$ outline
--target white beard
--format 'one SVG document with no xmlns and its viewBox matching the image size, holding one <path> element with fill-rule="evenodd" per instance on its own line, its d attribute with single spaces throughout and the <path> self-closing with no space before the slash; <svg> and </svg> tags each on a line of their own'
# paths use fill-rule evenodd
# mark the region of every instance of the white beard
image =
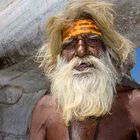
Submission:
<svg viewBox="0 0 140 140">
<path fill-rule="evenodd" d="M 88 117 L 93 116 L 98 117 L 104 115 L 110 111 L 112 105 L 115 89 L 116 83 L 118 79 L 117 73 L 114 67 L 111 62 L 108 52 L 105 56 L 103 56 L 99 59 L 93 56 L 90 56 L 82 59 L 77 57 L 72 59 L 70 62 L 66 62 L 62 57 L 58 56 L 57 63 L 57 65 L 54 72 L 49 75 L 50 78 L 52 83 L 51 86 L 51 94 L 55 97 L 57 98 L 58 104 L 61 108 L 63 112 L 63 117 L 66 124 L 67 124 L 73 119 L 79 120 L 83 120 L 87 118 Z M 92 64 L 95 66 L 92 68 L 88 68 L 83 71 L 79 71 L 74 69 L 74 67 L 82 63 L 87 63 Z"/>
</svg>

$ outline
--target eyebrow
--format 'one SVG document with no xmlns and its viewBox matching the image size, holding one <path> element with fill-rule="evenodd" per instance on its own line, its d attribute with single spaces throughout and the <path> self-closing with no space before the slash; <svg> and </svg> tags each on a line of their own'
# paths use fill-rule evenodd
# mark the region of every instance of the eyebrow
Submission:
<svg viewBox="0 0 140 140">
<path fill-rule="evenodd" d="M 67 40 L 65 40 L 61 43 L 64 45 L 69 43 L 74 40 L 74 37 L 72 37 Z"/>
<path fill-rule="evenodd" d="M 89 36 L 96 37 L 100 38 L 100 36 L 95 34 L 89 34 Z"/>
</svg>

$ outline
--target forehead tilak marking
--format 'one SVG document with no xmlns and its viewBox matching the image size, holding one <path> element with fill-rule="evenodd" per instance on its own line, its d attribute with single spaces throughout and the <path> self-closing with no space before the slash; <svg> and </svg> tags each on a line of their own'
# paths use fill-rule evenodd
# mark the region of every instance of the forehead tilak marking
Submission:
<svg viewBox="0 0 140 140">
<path fill-rule="evenodd" d="M 93 33 L 101 36 L 102 34 L 98 27 L 97 26 L 94 21 L 90 20 L 77 20 L 79 21 L 74 21 L 74 23 L 73 23 L 64 30 L 63 35 L 63 40 L 66 40 L 79 34 L 84 33 Z"/>
</svg>

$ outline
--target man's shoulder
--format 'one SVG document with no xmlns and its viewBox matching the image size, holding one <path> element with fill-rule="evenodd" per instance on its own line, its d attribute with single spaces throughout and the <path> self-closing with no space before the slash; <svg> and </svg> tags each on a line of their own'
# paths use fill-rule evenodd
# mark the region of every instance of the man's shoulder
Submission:
<svg viewBox="0 0 140 140">
<path fill-rule="evenodd" d="M 127 111 L 135 110 L 133 109 L 138 110 L 140 110 L 140 89 L 128 88 L 125 88 L 121 89 L 121 90 L 117 92 L 116 100 L 115 100 L 117 104 L 121 104 L 122 106 L 120 107 L 123 107 L 127 109 L 129 110 Z"/>
<path fill-rule="evenodd" d="M 31 134 L 30 137 L 35 137 L 31 139 L 33 139 L 41 133 L 43 134 L 46 127 L 47 127 L 48 123 L 47 123 L 49 119 L 52 115 L 52 113 L 51 113 L 53 109 L 52 109 L 55 103 L 55 99 L 51 96 L 50 95 L 46 95 L 42 97 L 41 97 L 35 106 L 32 113 L 32 117 L 30 134 Z M 38 139 L 37 137 L 36 139 Z"/>
<path fill-rule="evenodd" d="M 40 98 L 35 107 L 37 109 L 45 109 L 49 108 L 49 109 L 54 106 L 56 105 L 56 101 L 55 98 L 50 95 L 44 95 L 44 96 Z"/>
<path fill-rule="evenodd" d="M 135 90 L 131 90 L 133 91 L 128 95 L 129 101 L 128 107 L 129 111 L 129 112 L 134 123 L 140 126 L 140 89 L 133 89 Z"/>
<path fill-rule="evenodd" d="M 129 105 L 132 107 L 138 107 L 139 106 L 140 108 L 140 89 L 136 89 L 132 90 L 128 96 L 129 100 Z"/>
<path fill-rule="evenodd" d="M 51 115 L 54 110 L 55 110 L 56 106 L 56 102 L 54 98 L 55 97 L 53 97 L 49 95 L 44 95 L 46 96 L 41 97 L 41 99 L 39 99 L 39 100 L 36 104 L 33 110 L 32 115 L 32 120 L 35 120 L 33 121 L 39 124 L 45 123 L 47 120 Z"/>
</svg>

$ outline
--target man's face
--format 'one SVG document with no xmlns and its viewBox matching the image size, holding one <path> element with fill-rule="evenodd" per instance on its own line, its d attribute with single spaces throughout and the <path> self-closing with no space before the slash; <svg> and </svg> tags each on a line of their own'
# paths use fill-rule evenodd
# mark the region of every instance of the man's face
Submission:
<svg viewBox="0 0 140 140">
<path fill-rule="evenodd" d="M 75 57 L 83 58 L 87 56 L 93 56 L 99 58 L 100 58 L 101 51 L 102 53 L 104 49 L 105 50 L 103 46 L 103 44 L 101 40 L 100 36 L 97 35 L 92 33 L 84 33 L 79 35 L 78 35 L 74 37 L 70 38 L 67 40 L 63 41 L 62 48 L 62 57 L 66 59 L 68 62 L 72 60 Z M 86 63 L 82 63 L 84 64 L 80 64 L 77 68 L 76 66 L 76 70 L 82 71 L 83 70 L 90 67 L 95 67 L 92 65 L 87 65 Z"/>
<path fill-rule="evenodd" d="M 51 76 L 52 82 L 51 91 L 52 95 L 58 99 L 58 102 L 62 109 L 65 122 L 67 123 L 74 118 L 78 120 L 83 120 L 90 116 L 95 116 L 97 117 L 105 114 L 109 112 L 113 101 L 113 94 L 115 87 L 117 76 L 117 74 L 112 64 L 107 50 L 103 46 L 100 36 L 92 33 L 83 33 L 72 37 L 63 41 L 63 47 L 61 55 L 58 55 L 57 60 L 57 64 L 54 72 Z"/>
<path fill-rule="evenodd" d="M 62 57 L 66 59 L 68 63 L 70 61 L 75 57 L 84 58 L 84 57 L 93 56 L 99 58 L 100 58 L 100 55 L 104 48 L 103 49 L 103 44 L 101 40 L 101 36 L 102 34 L 100 30 L 96 25 L 95 21 L 86 19 L 83 20 L 79 20 L 75 21 L 63 31 L 63 35 L 62 52 Z M 82 71 L 88 68 L 94 67 L 95 66 L 84 63 L 82 63 L 78 66 L 74 68 L 77 70 Z"/>
<path fill-rule="evenodd" d="M 63 113 L 64 118 L 66 123 L 74 117 L 79 120 L 82 120 L 90 116 L 100 116 L 105 114 L 110 111 L 113 99 L 113 95 L 116 83 L 117 77 L 117 73 L 113 65 L 108 51 L 104 46 L 101 40 L 102 34 L 97 26 L 90 20 L 80 20 L 82 21 L 77 21 L 73 23 L 70 27 L 63 31 L 63 37 L 62 50 L 61 55 L 58 55 L 57 62 L 55 70 L 51 75 L 52 82 L 51 91 L 52 95 L 56 97 L 60 106 L 62 107 Z"/>
</svg>

